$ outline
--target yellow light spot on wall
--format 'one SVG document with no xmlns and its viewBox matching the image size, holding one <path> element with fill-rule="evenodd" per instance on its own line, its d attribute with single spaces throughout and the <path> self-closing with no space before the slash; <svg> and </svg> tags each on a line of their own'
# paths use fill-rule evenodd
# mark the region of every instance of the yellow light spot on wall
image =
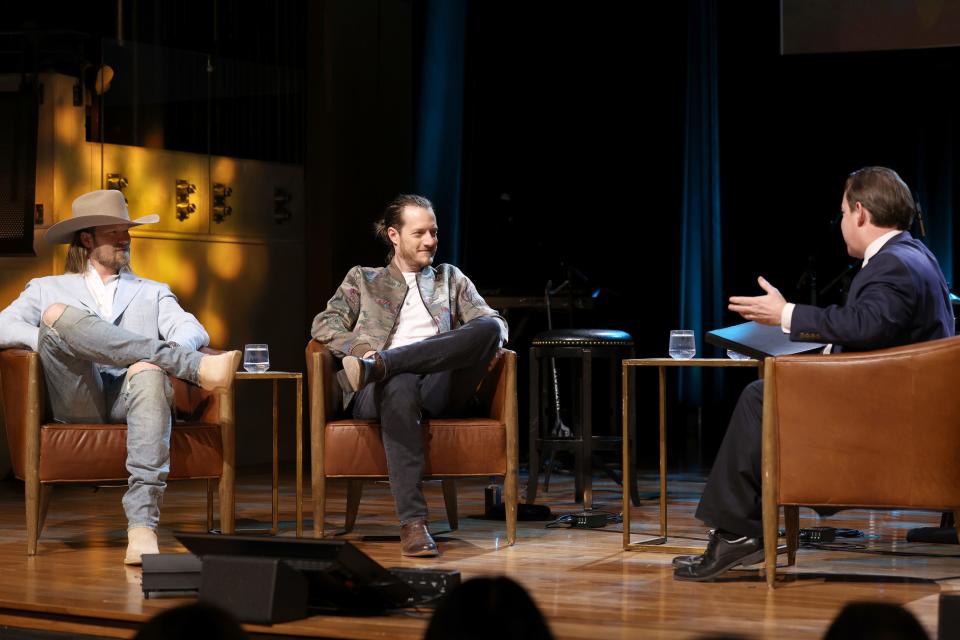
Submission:
<svg viewBox="0 0 960 640">
<path fill-rule="evenodd" d="M 211 159 L 211 171 L 212 181 L 222 183 L 232 187 L 236 177 L 237 169 L 239 162 L 237 159 L 224 157 L 215 157 Z"/>
<path fill-rule="evenodd" d="M 243 266 L 243 245 L 239 244 L 218 243 L 211 246 L 207 256 L 208 266 L 213 273 L 225 280 L 234 280 L 239 276 Z"/>
<path fill-rule="evenodd" d="M 198 281 L 196 268 L 191 262 L 180 261 L 175 279 L 171 282 L 171 286 L 178 296 L 188 297 L 193 295 L 197 288 Z"/>
<path fill-rule="evenodd" d="M 200 321 L 207 331 L 210 337 L 210 344 L 215 348 L 223 348 L 229 344 L 229 338 L 230 334 L 229 329 L 218 311 L 208 309 L 199 314 Z"/>
</svg>

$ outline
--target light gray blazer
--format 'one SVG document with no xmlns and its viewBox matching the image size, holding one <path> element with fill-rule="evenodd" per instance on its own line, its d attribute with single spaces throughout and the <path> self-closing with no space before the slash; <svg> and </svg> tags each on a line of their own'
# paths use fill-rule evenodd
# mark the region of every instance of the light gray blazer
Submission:
<svg viewBox="0 0 960 640">
<path fill-rule="evenodd" d="M 120 276 L 113 305 L 113 316 L 104 320 L 134 333 L 148 337 L 177 343 L 182 346 L 197 349 L 209 345 L 209 336 L 198 320 L 191 314 L 183 310 L 168 285 L 136 276 L 133 272 L 123 271 Z M 32 279 L 19 297 L 0 313 L 0 348 L 16 347 L 37 350 L 39 328 L 43 311 L 55 303 L 63 303 L 98 315 L 97 306 L 84 281 L 82 274 L 66 274 Z"/>
</svg>

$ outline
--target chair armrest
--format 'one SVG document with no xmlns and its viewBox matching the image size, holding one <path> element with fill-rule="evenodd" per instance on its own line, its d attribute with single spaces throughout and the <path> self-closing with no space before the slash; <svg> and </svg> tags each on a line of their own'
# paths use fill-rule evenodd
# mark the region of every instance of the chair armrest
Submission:
<svg viewBox="0 0 960 640">
<path fill-rule="evenodd" d="M 26 465 L 25 457 L 31 444 L 38 446 L 40 425 L 44 418 L 44 385 L 42 368 L 38 354 L 28 349 L 0 349 L 0 385 L 2 389 L 3 413 L 12 465 L 17 476 L 23 478 Z"/>
<path fill-rule="evenodd" d="M 501 349 L 496 356 L 485 379 L 481 383 L 477 394 L 482 407 L 489 408 L 489 417 L 505 424 L 509 421 L 509 398 L 516 400 L 516 353 L 507 349 Z"/>
<path fill-rule="evenodd" d="M 338 362 L 336 358 L 328 348 L 315 340 L 311 340 L 308 344 L 305 351 L 308 388 L 311 416 L 315 416 L 320 420 L 320 424 L 324 425 L 335 417 L 342 403 L 342 393 L 335 374 Z"/>
</svg>

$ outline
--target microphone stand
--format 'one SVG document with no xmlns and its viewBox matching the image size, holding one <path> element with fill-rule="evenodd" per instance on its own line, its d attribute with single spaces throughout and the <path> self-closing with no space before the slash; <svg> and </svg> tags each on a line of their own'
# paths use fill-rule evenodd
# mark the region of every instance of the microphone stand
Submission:
<svg viewBox="0 0 960 640">
<path fill-rule="evenodd" d="M 568 426 L 564 424 L 561 417 L 559 384 L 555 358 L 552 355 L 549 360 L 553 390 L 553 411 L 554 425 L 550 432 L 553 437 L 557 438 L 568 439 L 573 437 L 573 432 Z M 570 285 L 570 279 L 569 278 L 555 289 L 552 289 L 552 281 L 548 280 L 546 284 L 544 293 L 548 328 L 548 330 L 552 330 L 552 316 L 550 300 L 551 296 L 557 294 Z"/>
<path fill-rule="evenodd" d="M 854 263 L 849 266 L 836 277 L 827 284 L 824 288 L 819 291 L 818 295 L 822 297 L 839 284 L 841 285 L 841 299 L 845 303 L 847 294 L 854 272 L 859 268 L 860 264 Z"/>
</svg>

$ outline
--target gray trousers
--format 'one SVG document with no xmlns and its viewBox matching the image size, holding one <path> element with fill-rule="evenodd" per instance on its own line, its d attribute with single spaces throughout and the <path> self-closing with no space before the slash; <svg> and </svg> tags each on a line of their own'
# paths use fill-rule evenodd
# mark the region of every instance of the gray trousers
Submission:
<svg viewBox="0 0 960 640">
<path fill-rule="evenodd" d="M 129 528 L 144 526 L 154 528 L 158 526 L 160 506 L 169 470 L 169 447 L 172 424 L 171 408 L 174 390 L 166 374 L 196 382 L 202 354 L 189 348 L 173 347 L 161 340 L 144 337 L 116 326 L 88 312 L 68 306 L 51 328 L 41 322 L 38 349 L 45 375 L 47 394 L 55 421 L 67 423 L 92 423 L 127 422 L 127 468 L 130 475 L 123 503 Z M 156 365 L 163 371 L 145 370 L 131 376 L 122 369 L 141 361 Z M 121 368 L 120 375 L 99 370 L 97 363 Z"/>
<path fill-rule="evenodd" d="M 390 483 L 400 523 L 428 516 L 427 504 L 422 491 L 422 479 L 425 467 L 424 438 L 421 424 L 424 417 L 454 417 L 468 409 L 477 387 L 486 374 L 487 367 L 500 346 L 500 323 L 492 317 L 477 318 L 455 330 L 436 335 L 417 343 L 381 352 L 387 375 L 383 381 L 365 387 L 355 396 L 353 415 L 361 419 L 380 419 Z"/>
</svg>

